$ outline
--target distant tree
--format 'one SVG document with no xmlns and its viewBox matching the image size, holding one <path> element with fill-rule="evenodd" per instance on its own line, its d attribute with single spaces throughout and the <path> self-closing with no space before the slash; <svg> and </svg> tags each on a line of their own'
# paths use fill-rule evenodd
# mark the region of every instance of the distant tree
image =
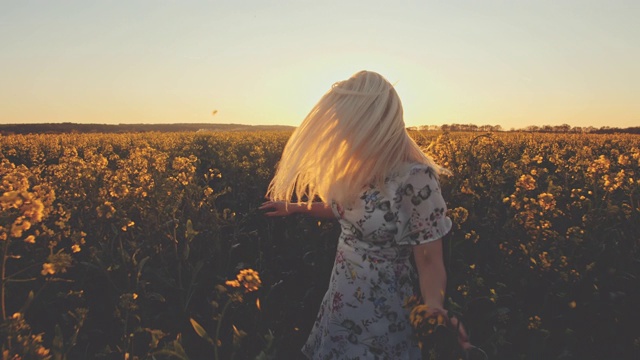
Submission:
<svg viewBox="0 0 640 360">
<path fill-rule="evenodd" d="M 571 126 L 567 124 L 561 124 L 563 125 L 554 126 L 553 128 L 553 132 L 564 133 L 568 133 L 571 128 Z"/>
</svg>

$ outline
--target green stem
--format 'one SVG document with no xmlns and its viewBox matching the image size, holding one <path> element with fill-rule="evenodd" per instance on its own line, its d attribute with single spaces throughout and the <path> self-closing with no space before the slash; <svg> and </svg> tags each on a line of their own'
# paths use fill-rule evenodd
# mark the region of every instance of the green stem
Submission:
<svg viewBox="0 0 640 360">
<path fill-rule="evenodd" d="M 0 295 L 2 315 L 3 322 L 6 321 L 6 310 L 5 295 L 6 273 L 6 263 L 8 258 L 8 254 L 10 239 L 4 240 L 4 245 L 2 257 L 2 264 L 1 268 L 0 277 L 2 282 L 0 290 Z"/>
<path fill-rule="evenodd" d="M 129 310 L 127 309 L 125 314 L 124 323 L 124 338 L 125 336 L 124 343 L 124 348 L 125 350 L 123 356 L 123 360 L 127 360 L 127 354 L 129 351 L 129 341 L 128 328 Z"/>
<path fill-rule="evenodd" d="M 177 273 L 178 286 L 181 291 L 181 294 L 183 298 L 183 304 L 184 302 L 184 293 L 182 292 L 183 288 L 182 273 L 182 264 L 181 255 L 178 247 L 179 241 L 177 235 L 177 226 L 178 220 L 176 217 L 174 211 L 173 216 L 173 233 L 174 249 L 177 262 Z"/>
<path fill-rule="evenodd" d="M 5 300 L 6 292 L 5 294 L 6 277 L 5 279 L 6 273 L 6 264 L 8 257 L 10 239 L 4 239 L 5 242 L 3 250 L 2 259 L 2 263 L 0 275 L 1 282 L 0 291 L 0 295 L 1 307 L 3 323 L 6 322 L 7 317 L 6 316 L 6 304 Z M 11 338 L 12 337 L 8 336 L 6 342 L 8 350 L 12 348 Z"/>
<path fill-rule="evenodd" d="M 31 265 L 10 275 L 6 275 L 6 279 L 10 279 L 16 276 L 17 275 L 22 273 L 35 267 L 41 266 L 40 262 L 35 264 Z"/>
<path fill-rule="evenodd" d="M 12 279 L 8 278 L 4 281 L 7 282 L 28 282 L 37 280 L 39 278 L 35 278 L 17 279 Z"/>
<path fill-rule="evenodd" d="M 219 360 L 218 349 L 218 344 L 221 327 L 222 322 L 227 310 L 232 302 L 230 298 L 223 308 L 219 319 L 216 327 L 216 331 L 214 339 L 214 350 L 215 360 Z"/>
</svg>

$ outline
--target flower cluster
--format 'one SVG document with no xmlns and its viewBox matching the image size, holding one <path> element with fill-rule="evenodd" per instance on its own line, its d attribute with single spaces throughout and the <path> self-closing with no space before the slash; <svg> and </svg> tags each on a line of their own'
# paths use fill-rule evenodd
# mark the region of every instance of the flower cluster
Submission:
<svg viewBox="0 0 640 360">
<path fill-rule="evenodd" d="M 226 285 L 232 287 L 238 288 L 243 286 L 246 292 L 250 292 L 258 290 L 262 284 L 259 276 L 258 272 L 252 269 L 243 269 L 237 274 L 236 279 L 232 280 L 226 281 Z"/>
</svg>

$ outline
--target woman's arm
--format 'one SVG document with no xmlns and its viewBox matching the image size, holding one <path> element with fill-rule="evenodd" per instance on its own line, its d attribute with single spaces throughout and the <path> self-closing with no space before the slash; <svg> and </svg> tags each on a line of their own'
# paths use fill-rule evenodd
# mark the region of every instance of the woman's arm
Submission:
<svg viewBox="0 0 640 360">
<path fill-rule="evenodd" d="M 425 305 L 432 309 L 444 309 L 444 297 L 447 279 L 443 258 L 442 239 L 437 240 L 414 246 L 413 250 L 415 262 L 419 278 L 420 291 Z"/>
<path fill-rule="evenodd" d="M 265 213 L 266 216 L 287 216 L 296 213 L 301 213 L 320 218 L 336 218 L 331 208 L 328 204 L 321 202 L 313 202 L 310 207 L 305 203 L 289 203 L 282 201 L 266 201 L 258 208 L 261 210 L 273 209 L 270 211 Z"/>
<path fill-rule="evenodd" d="M 425 305 L 433 311 L 447 315 L 447 311 L 444 308 L 444 299 L 447 279 L 446 270 L 444 265 L 442 245 L 442 239 L 424 243 L 413 247 L 414 257 L 419 278 L 420 291 Z M 457 330 L 458 336 L 458 341 L 461 347 L 466 350 L 472 347 L 465 329 L 459 321 L 454 317 L 450 317 L 450 326 Z"/>
</svg>

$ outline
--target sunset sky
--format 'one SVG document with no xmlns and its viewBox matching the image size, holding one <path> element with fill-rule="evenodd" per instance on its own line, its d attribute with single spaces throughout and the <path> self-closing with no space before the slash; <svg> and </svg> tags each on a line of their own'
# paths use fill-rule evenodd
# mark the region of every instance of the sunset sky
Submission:
<svg viewBox="0 0 640 360">
<path fill-rule="evenodd" d="M 452 123 L 498 124 L 507 129 L 533 125 L 610 126 L 623 127 L 640 126 L 640 1 L 634 0 L 502 0 L 457 1 L 241 0 L 194 1 L 179 0 L 65 1 L 0 0 L 0 123 L 78 122 L 83 123 L 222 123 L 297 125 L 331 84 L 363 69 L 378 71 L 394 84 L 404 103 L 406 126 Z"/>
</svg>

